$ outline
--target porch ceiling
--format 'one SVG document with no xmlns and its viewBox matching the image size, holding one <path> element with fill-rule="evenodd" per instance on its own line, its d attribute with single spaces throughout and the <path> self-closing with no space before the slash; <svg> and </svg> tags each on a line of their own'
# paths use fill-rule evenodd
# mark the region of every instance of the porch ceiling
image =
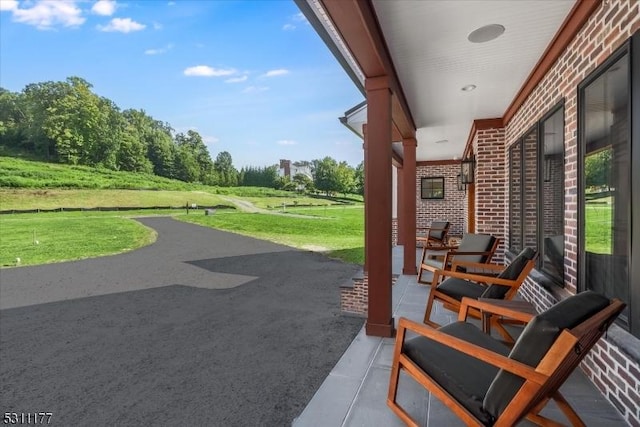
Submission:
<svg viewBox="0 0 640 427">
<path fill-rule="evenodd" d="M 417 161 L 454 159 L 461 158 L 473 120 L 502 117 L 533 70 L 575 4 L 576 0 L 442 0 L 424 1 L 402 0 L 370 0 L 371 5 L 417 130 Z M 504 33 L 496 39 L 483 43 L 471 43 L 467 37 L 475 30 L 488 24 L 499 24 L 505 27 Z M 358 53 L 359 46 L 349 45 L 348 35 L 346 43 L 356 58 L 362 58 Z M 368 65 L 361 63 L 358 70 L 366 77 Z M 467 85 L 476 85 L 476 90 L 468 92 L 460 90 Z M 333 0 L 320 0 L 326 5 Z M 350 73 L 354 73 L 353 58 Z M 435 144 L 443 139 L 449 142 Z M 337 34 L 342 29 L 337 24 Z"/>
</svg>

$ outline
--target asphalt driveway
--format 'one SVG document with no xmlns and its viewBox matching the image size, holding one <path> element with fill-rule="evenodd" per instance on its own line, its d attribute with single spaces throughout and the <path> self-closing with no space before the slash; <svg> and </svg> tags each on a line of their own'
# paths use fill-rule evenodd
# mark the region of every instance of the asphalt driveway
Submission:
<svg viewBox="0 0 640 427">
<path fill-rule="evenodd" d="M 3 269 L 0 274 L 0 413 L 52 412 L 51 425 L 79 426 L 124 425 L 288 426 L 301 411 L 362 326 L 363 320 L 339 316 L 339 285 L 350 279 L 358 268 L 317 254 L 165 218 L 144 218 L 139 221 L 158 232 L 157 243 L 126 254 L 44 266 Z"/>
</svg>

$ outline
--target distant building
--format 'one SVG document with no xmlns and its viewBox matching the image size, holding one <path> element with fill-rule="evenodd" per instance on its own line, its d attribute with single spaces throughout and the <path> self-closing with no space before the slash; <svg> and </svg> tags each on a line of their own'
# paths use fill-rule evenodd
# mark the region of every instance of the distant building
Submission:
<svg viewBox="0 0 640 427">
<path fill-rule="evenodd" d="M 280 159 L 280 167 L 278 172 L 279 176 L 283 176 L 288 177 L 292 179 L 295 175 L 300 174 L 305 175 L 311 179 L 313 178 L 310 165 L 308 163 L 298 162 L 293 162 L 293 164 L 290 160 Z"/>
</svg>

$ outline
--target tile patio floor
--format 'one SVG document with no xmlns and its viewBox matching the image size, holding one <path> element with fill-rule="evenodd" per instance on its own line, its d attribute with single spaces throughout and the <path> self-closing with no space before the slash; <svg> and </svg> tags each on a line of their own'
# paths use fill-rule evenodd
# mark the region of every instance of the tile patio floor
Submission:
<svg viewBox="0 0 640 427">
<path fill-rule="evenodd" d="M 404 425 L 387 406 L 386 401 L 394 340 L 389 338 L 367 337 L 363 328 L 346 351 L 299 417 L 293 421 L 293 427 L 323 427 L 342 426 L 391 427 Z M 615 408 L 607 401 L 581 371 L 577 370 L 560 389 L 588 426 L 623 426 L 627 425 Z M 458 426 L 463 425 L 450 410 L 409 378 L 401 375 L 398 394 L 400 403 L 416 419 L 424 426 Z M 393 288 L 394 319 L 405 317 L 418 321 L 422 320 L 427 296 L 428 286 L 418 285 L 414 276 L 401 275 Z M 444 324 L 455 320 L 456 315 L 437 306 L 435 310 L 436 321 Z M 566 420 L 551 402 L 542 413 L 566 425 Z M 394 273 L 399 273 L 402 262 L 402 247 L 395 247 L 393 255 Z M 518 425 L 526 426 L 531 424 L 525 421 Z"/>
</svg>

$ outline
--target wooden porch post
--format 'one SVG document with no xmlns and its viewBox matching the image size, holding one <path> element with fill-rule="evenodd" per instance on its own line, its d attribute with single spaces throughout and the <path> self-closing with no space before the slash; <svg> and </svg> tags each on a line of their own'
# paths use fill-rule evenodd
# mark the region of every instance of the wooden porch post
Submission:
<svg viewBox="0 0 640 427">
<path fill-rule="evenodd" d="M 363 141 L 364 161 L 365 178 L 364 183 L 364 199 L 365 203 L 364 210 L 364 265 L 363 269 L 366 276 L 368 272 L 368 253 L 367 235 L 369 227 L 368 226 L 368 220 L 369 216 L 367 206 L 369 205 L 365 202 L 368 200 L 368 186 L 366 176 L 367 166 L 368 160 L 368 147 L 367 126 L 365 123 L 363 126 L 363 135 L 364 143 Z"/>
<path fill-rule="evenodd" d="M 366 253 L 368 268 L 368 315 L 366 325 L 366 335 L 389 337 L 394 335 L 394 322 L 392 316 L 392 244 L 391 240 L 392 192 L 392 129 L 391 90 L 387 76 L 366 78 L 365 87 L 368 106 L 367 119 L 367 137 L 365 157 L 365 174 L 367 185 L 367 196 L 365 200 L 365 210 L 367 217 L 366 244 Z"/>
<path fill-rule="evenodd" d="M 404 213 L 406 208 L 405 205 L 405 169 L 402 167 L 397 167 L 397 186 L 396 190 L 397 194 L 396 210 L 397 230 L 397 245 L 403 245 L 404 243 L 405 234 L 404 231 L 406 220 Z"/>
<path fill-rule="evenodd" d="M 404 156 L 403 167 L 403 193 L 404 195 L 402 208 L 403 228 L 404 255 L 403 270 L 403 274 L 412 275 L 416 274 L 416 193 L 416 150 L 417 142 L 415 138 L 403 138 L 403 152 Z"/>
</svg>

